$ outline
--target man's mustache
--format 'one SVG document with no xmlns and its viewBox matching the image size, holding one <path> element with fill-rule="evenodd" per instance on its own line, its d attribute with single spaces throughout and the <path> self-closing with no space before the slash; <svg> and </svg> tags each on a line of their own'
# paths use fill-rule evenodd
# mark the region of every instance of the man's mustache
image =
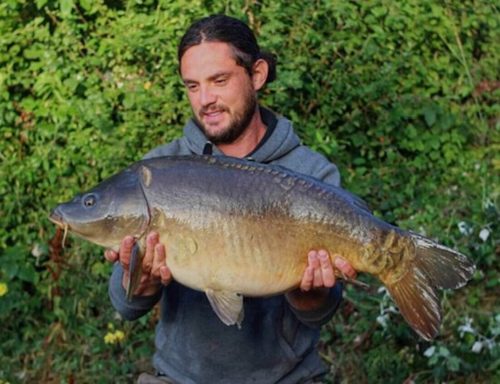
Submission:
<svg viewBox="0 0 500 384">
<path fill-rule="evenodd" d="M 199 112 L 200 116 L 202 114 L 210 113 L 216 111 L 228 112 L 228 108 L 222 105 L 210 105 L 208 106 L 207 106 L 200 108 Z"/>
</svg>

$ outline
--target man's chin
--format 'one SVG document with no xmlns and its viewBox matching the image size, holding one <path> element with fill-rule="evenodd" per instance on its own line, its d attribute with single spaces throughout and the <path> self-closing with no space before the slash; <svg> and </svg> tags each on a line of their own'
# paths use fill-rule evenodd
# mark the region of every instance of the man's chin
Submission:
<svg viewBox="0 0 500 384">
<path fill-rule="evenodd" d="M 228 120 L 226 116 L 222 115 L 217 117 L 219 118 L 215 119 L 209 118 L 205 118 L 201 120 L 205 129 L 206 130 L 211 133 L 216 135 L 220 133 L 220 132 L 224 132 L 228 130 L 230 125 L 230 121 Z"/>
<path fill-rule="evenodd" d="M 246 126 L 234 124 L 234 122 L 229 121 L 225 121 L 217 122 L 217 124 L 206 124 L 202 119 L 201 123 L 199 120 L 195 121 L 210 142 L 216 145 L 225 144 L 231 144 L 237 140 L 246 128 Z"/>
<path fill-rule="evenodd" d="M 217 122 L 211 122 L 199 117 L 196 117 L 195 121 L 198 126 L 204 133 L 207 137 L 212 136 L 218 136 L 222 131 L 223 133 L 226 129 L 227 131 L 227 126 L 225 126 L 223 121 Z"/>
<path fill-rule="evenodd" d="M 203 123 L 205 124 L 200 124 L 200 127 L 205 135 L 212 143 L 217 144 L 224 140 L 225 137 L 228 136 L 230 129 L 227 125 L 219 124 L 207 124 Z"/>
</svg>

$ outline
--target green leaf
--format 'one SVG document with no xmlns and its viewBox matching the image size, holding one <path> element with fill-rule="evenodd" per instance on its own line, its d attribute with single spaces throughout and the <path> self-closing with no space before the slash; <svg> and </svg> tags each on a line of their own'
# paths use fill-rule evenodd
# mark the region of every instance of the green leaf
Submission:
<svg viewBox="0 0 500 384">
<path fill-rule="evenodd" d="M 449 349 L 443 346 L 440 346 L 439 349 L 439 355 L 441 355 L 443 357 L 449 357 L 450 355 L 450 351 L 448 350 Z"/>
<path fill-rule="evenodd" d="M 80 0 L 79 2 L 83 9 L 88 12 L 90 13 L 94 10 L 94 6 L 95 2 L 94 0 Z"/>
<path fill-rule="evenodd" d="M 74 0 L 59 0 L 61 13 L 64 18 L 65 16 L 65 18 L 71 15 L 72 10 L 74 6 Z"/>
<path fill-rule="evenodd" d="M 22 266 L 18 271 L 17 276 L 17 277 L 22 280 L 27 282 L 34 283 L 35 283 L 37 275 L 34 269 L 30 264 Z"/>
<path fill-rule="evenodd" d="M 436 121 L 436 110 L 431 106 L 426 106 L 423 110 L 424 117 L 427 125 L 430 127 L 432 127 Z"/>
<path fill-rule="evenodd" d="M 448 368 L 450 371 L 455 372 L 459 371 L 460 367 L 460 359 L 454 356 L 452 356 L 448 358 L 446 363 Z"/>
<path fill-rule="evenodd" d="M 41 9 L 47 4 L 48 0 L 36 0 L 35 2 L 38 9 Z"/>
</svg>

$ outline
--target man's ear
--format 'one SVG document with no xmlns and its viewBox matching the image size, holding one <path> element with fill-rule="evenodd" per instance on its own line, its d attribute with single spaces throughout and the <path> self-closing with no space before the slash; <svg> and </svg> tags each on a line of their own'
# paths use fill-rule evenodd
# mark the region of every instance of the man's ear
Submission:
<svg viewBox="0 0 500 384">
<path fill-rule="evenodd" d="M 263 59 L 259 59 L 253 64 L 252 71 L 252 79 L 254 90 L 257 91 L 261 89 L 265 85 L 268 74 L 269 68 L 268 62 Z"/>
</svg>

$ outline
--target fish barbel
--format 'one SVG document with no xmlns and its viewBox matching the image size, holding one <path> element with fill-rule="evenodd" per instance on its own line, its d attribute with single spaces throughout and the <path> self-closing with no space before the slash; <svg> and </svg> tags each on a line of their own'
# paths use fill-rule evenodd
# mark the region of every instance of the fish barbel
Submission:
<svg viewBox="0 0 500 384">
<path fill-rule="evenodd" d="M 340 254 L 358 271 L 374 275 L 384 284 L 405 319 L 416 332 L 425 339 L 432 339 L 438 332 L 441 321 L 441 312 L 438 288 L 454 289 L 463 286 L 474 273 L 474 265 L 463 255 L 422 236 L 396 227 L 372 215 L 363 201 L 345 190 L 283 168 L 220 156 L 171 156 L 139 161 L 101 183 L 89 191 L 54 209 L 50 217 L 53 222 L 92 242 L 117 251 L 122 238 L 129 234 L 137 238 L 135 250 L 137 257 L 130 263 L 131 276 L 127 294 L 131 297 L 140 276 L 146 234 L 156 230 L 166 247 L 169 267 L 175 280 L 191 288 L 205 292 L 216 314 L 226 325 L 240 324 L 243 319 L 243 296 L 258 297 L 283 293 L 298 287 L 307 265 L 307 253 L 312 249 L 326 249 L 331 255 Z"/>
</svg>

